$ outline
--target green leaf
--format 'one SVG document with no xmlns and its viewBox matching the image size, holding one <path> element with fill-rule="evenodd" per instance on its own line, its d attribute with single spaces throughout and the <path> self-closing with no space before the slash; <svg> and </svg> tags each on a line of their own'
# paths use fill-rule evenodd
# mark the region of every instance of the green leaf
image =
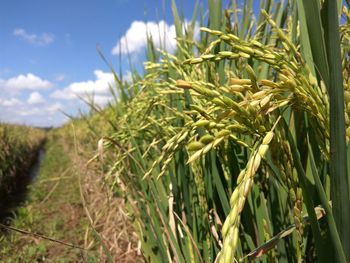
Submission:
<svg viewBox="0 0 350 263">
<path fill-rule="evenodd" d="M 321 20 L 320 9 L 320 5 L 319 0 L 303 0 L 303 6 L 299 4 L 298 7 L 300 14 L 305 13 L 307 27 L 310 40 L 310 44 L 313 57 L 315 64 L 316 70 L 320 75 L 321 79 L 325 82 L 326 87 L 329 81 L 329 72 L 327 58 L 326 46 L 324 38 L 323 29 Z"/>
<path fill-rule="evenodd" d="M 336 226 L 331 207 L 330 207 L 325 191 L 323 187 L 318 173 L 313 155 L 313 152 L 309 140 L 308 142 L 309 153 L 310 159 L 310 164 L 317 191 L 321 202 L 322 206 L 325 210 L 331 238 L 331 240 L 336 251 L 337 262 L 342 262 L 346 263 L 346 259 L 345 256 L 339 236 Z M 332 253 L 332 247 L 328 246 L 324 246 L 325 249 L 329 249 L 329 253 Z"/>
<path fill-rule="evenodd" d="M 282 121 L 291 150 L 292 155 L 295 168 L 297 172 L 299 181 L 302 189 L 302 192 L 307 211 L 310 218 L 310 223 L 312 231 L 314 238 L 316 249 L 317 254 L 320 262 L 324 262 L 324 257 L 322 256 L 324 252 L 320 225 L 319 225 L 314 209 L 315 205 L 309 190 L 304 169 L 302 165 L 299 153 L 295 142 L 291 132 L 287 124 L 284 119 Z"/>
<path fill-rule="evenodd" d="M 332 0 L 327 0 L 324 7 L 325 13 L 323 24 L 326 26 L 325 31 L 327 51 L 329 66 L 329 80 L 328 85 L 330 104 L 330 162 L 331 190 L 331 194 L 333 205 L 333 211 L 335 220 L 346 257 L 348 262 L 350 262 L 350 228 L 349 224 L 350 210 L 349 180 L 347 170 L 347 156 L 345 134 L 344 98 L 342 68 L 340 44 L 338 11 L 337 10 L 337 2 Z"/>
</svg>

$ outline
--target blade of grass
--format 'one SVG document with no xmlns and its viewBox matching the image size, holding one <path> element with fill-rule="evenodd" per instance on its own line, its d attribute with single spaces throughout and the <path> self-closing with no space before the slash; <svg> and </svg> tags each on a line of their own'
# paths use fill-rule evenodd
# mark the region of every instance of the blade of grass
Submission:
<svg viewBox="0 0 350 263">
<path fill-rule="evenodd" d="M 210 28 L 216 30 L 220 30 L 221 28 L 222 9 L 222 0 L 210 0 L 208 1 L 209 9 L 209 14 Z"/>
<path fill-rule="evenodd" d="M 243 7 L 243 12 L 242 16 L 241 27 L 239 37 L 242 39 L 244 39 L 247 32 L 249 25 L 250 20 L 251 21 L 252 3 L 253 2 L 252 0 L 248 0 L 248 3 L 245 3 Z"/>
<path fill-rule="evenodd" d="M 303 196 L 308 213 L 310 217 L 310 222 L 315 243 L 316 247 L 316 251 L 318 256 L 319 262 L 324 262 L 324 257 L 322 256 L 325 250 L 323 245 L 321 231 L 314 209 L 314 202 L 309 192 L 308 186 L 306 180 L 306 175 L 304 170 L 302 164 L 298 150 L 291 132 L 287 124 L 283 118 L 282 123 L 284 127 L 285 133 L 286 131 L 286 136 L 290 146 L 295 168 L 297 172 L 299 180 L 302 190 Z"/>
<path fill-rule="evenodd" d="M 304 5 L 302 1 L 296 1 L 297 8 L 298 12 L 298 17 L 300 24 L 300 45 L 301 53 L 307 64 L 308 64 L 311 71 L 314 76 L 316 76 L 315 72 L 313 56 L 312 55 L 312 51 L 310 43 L 310 39 L 309 34 L 307 29 L 307 25 L 305 13 Z"/>
<path fill-rule="evenodd" d="M 252 261 L 260 257 L 273 248 L 277 245 L 279 241 L 280 241 L 284 238 L 292 234 L 296 228 L 294 223 L 286 228 L 281 231 L 266 242 L 252 251 L 239 261 L 240 262 L 244 262 L 245 259 L 248 259 L 248 261 Z M 324 216 L 324 212 L 322 208 L 316 206 L 315 211 L 318 220 L 322 218 Z M 309 219 L 308 215 L 304 215 L 306 216 L 303 216 L 303 221 L 304 223 L 308 223 Z"/>
<path fill-rule="evenodd" d="M 348 262 L 350 262 L 350 229 L 349 225 L 350 211 L 349 180 L 347 172 L 347 156 L 345 134 L 344 99 L 342 68 L 340 45 L 339 27 L 337 7 L 337 1 L 325 1 L 325 12 L 326 38 L 326 42 L 329 67 L 329 86 L 330 112 L 330 150 L 331 154 L 330 161 L 330 172 L 332 183 L 331 190 L 332 192 L 333 210 L 336 223 L 345 254 Z"/>
<path fill-rule="evenodd" d="M 321 75 L 321 79 L 326 83 L 326 87 L 329 82 L 329 74 L 327 56 L 326 47 L 324 38 L 322 25 L 320 13 L 320 0 L 303 0 L 303 10 L 299 10 L 299 13 L 305 12 L 307 28 L 309 33 L 311 49 L 313 56 L 317 72 Z M 298 8 L 302 8 L 302 6 L 298 4 Z"/>
<path fill-rule="evenodd" d="M 345 256 L 338 233 L 333 215 L 331 207 L 329 205 L 327 197 L 318 174 L 317 169 L 313 155 L 313 152 L 309 141 L 308 139 L 308 144 L 310 160 L 310 164 L 317 191 L 322 205 L 325 210 L 326 214 L 326 218 L 328 223 L 330 234 L 335 250 L 336 250 L 337 262 L 347 262 Z M 329 252 L 332 252 L 331 248 Z"/>
</svg>

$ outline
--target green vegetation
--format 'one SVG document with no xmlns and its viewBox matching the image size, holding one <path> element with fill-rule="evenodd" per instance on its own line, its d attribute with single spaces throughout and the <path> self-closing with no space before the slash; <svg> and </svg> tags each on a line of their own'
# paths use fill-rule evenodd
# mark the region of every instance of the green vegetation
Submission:
<svg viewBox="0 0 350 263">
<path fill-rule="evenodd" d="M 261 9 L 256 18 L 252 8 L 253 0 L 247 0 L 241 10 L 237 9 L 237 1 L 232 1 L 227 9 L 223 11 L 221 1 L 208 0 L 208 17 L 197 4 L 191 21 L 186 23 L 179 14 L 174 0 L 172 6 L 178 42 L 176 54 L 156 50 L 150 37 L 148 43 L 148 59 L 143 77 L 134 71 L 132 83 L 122 82 L 114 71 L 116 86 L 113 91 L 117 101 L 101 112 L 91 104 L 93 113 L 51 132 L 46 157 L 39 179 L 33 186 L 31 198 L 26 206 L 20 209 L 13 225 L 27 230 L 34 223 L 33 230 L 85 248 L 83 255 L 86 260 L 123 261 L 127 262 L 138 261 L 134 230 L 138 235 L 144 260 L 148 262 L 303 262 L 350 262 L 350 228 L 347 222 L 350 215 L 349 172 L 350 106 L 350 29 L 350 11 L 345 7 L 341 9 L 341 1 L 320 0 L 276 2 L 267 0 L 261 2 Z M 8 260 L 41 259 L 77 261 L 80 255 L 78 249 L 60 248 L 54 256 L 46 242 L 27 243 L 24 254 L 8 256 Z M 82 215 L 73 231 L 65 232 L 67 213 L 57 215 L 53 211 L 65 211 L 69 205 Z M 4 237 L 3 255 L 11 255 L 10 242 L 20 245 L 21 238 L 17 234 Z M 116 234 L 127 243 L 113 243 Z M 194 38 L 198 23 L 200 27 L 199 39 Z M 339 14 L 344 17 L 339 27 Z"/>
<path fill-rule="evenodd" d="M 93 133 L 86 120 L 76 120 L 58 129 L 52 130 L 47 133 L 47 142 L 45 148 L 45 154 L 40 167 L 40 171 L 34 182 L 29 188 L 28 200 L 13 214 L 10 225 L 11 229 L 2 228 L 0 258 L 2 262 L 105 262 L 109 256 L 113 262 L 120 258 L 122 262 L 137 262 L 138 258 L 130 246 L 129 253 L 125 253 L 130 245 L 136 243 L 135 237 L 126 235 L 132 233 L 131 227 L 127 224 L 125 216 L 117 214 L 121 202 L 119 198 L 107 199 L 106 195 L 113 195 L 102 186 L 100 166 L 95 167 L 91 164 L 87 168 L 86 163 L 93 154 L 95 147 L 93 143 Z M 97 124 L 93 117 L 88 120 Z M 107 248 L 108 253 L 103 251 L 103 245 Z M 108 233 L 114 228 L 116 233 Z M 122 240 L 115 240 L 119 236 Z M 73 139 L 79 136 L 79 140 Z M 107 203 L 113 207 L 107 207 Z"/>
<path fill-rule="evenodd" d="M 72 165 L 59 140 L 53 142 L 50 138 L 46 148 L 46 153 L 40 170 L 40 174 L 38 178 L 30 188 L 31 192 L 29 199 L 23 207 L 19 208 L 15 216 L 11 225 L 17 228 L 36 233 L 58 240 L 62 240 L 79 246 L 83 245 L 84 227 L 88 222 L 80 219 L 83 210 L 80 204 L 80 199 L 78 182 L 71 170 Z M 1 257 L 3 262 L 36 262 L 48 259 L 52 262 L 77 262 L 81 257 L 81 251 L 78 249 L 74 249 L 40 238 L 15 232 L 11 232 L 3 237 L 2 244 L 8 244 L 2 246 Z M 23 248 L 18 252 L 19 246 Z"/>
<path fill-rule="evenodd" d="M 193 39 L 197 18 L 197 9 L 188 27 L 181 19 L 173 1 L 173 9 L 178 41 L 178 48 L 175 55 L 155 51 L 151 39 L 148 46 L 149 61 L 145 63 L 145 76 L 131 85 L 118 84 L 120 99 L 115 109 L 117 126 L 115 131 L 101 140 L 106 149 L 113 149 L 105 162 L 111 166 L 108 178 L 116 191 L 122 190 L 129 201 L 128 208 L 133 214 L 146 261 L 155 262 L 221 262 L 246 261 L 258 258 L 263 262 L 331 262 L 346 262 L 350 261 L 348 215 L 350 211 L 349 186 L 347 170 L 347 145 L 344 131 L 349 126 L 348 105 L 344 116 L 344 105 L 349 102 L 349 11 L 343 8 L 344 23 L 339 29 L 337 4 L 332 1 L 299 1 L 275 4 L 271 1 L 261 1 L 261 12 L 253 20 L 252 1 L 247 1 L 239 13 L 236 0 L 224 13 L 221 9 L 221 1 L 209 1 L 209 22 L 205 22 L 202 11 L 199 23 L 202 27 L 199 40 Z M 106 155 L 101 146 L 100 156 Z"/>
<path fill-rule="evenodd" d="M 11 206 L 11 196 L 21 187 L 23 183 L 29 176 L 28 172 L 37 159 L 39 150 L 43 143 L 45 138 L 45 134 L 44 130 L 24 126 L 3 124 L 0 123 L 0 200 L 3 200 L 0 204 L 0 214 L 3 214 L 8 206 Z"/>
</svg>

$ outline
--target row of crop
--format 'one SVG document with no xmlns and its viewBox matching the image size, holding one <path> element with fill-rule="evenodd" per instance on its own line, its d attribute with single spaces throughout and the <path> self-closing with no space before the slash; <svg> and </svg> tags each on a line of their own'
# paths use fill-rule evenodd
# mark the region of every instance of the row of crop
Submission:
<svg viewBox="0 0 350 263">
<path fill-rule="evenodd" d="M 0 198 L 2 206 L 6 206 L 6 201 L 9 196 L 16 194 L 16 189 L 22 184 L 29 179 L 30 168 L 31 168 L 37 159 L 39 150 L 43 143 L 45 138 L 45 131 L 41 129 L 18 125 L 0 124 Z"/>
</svg>

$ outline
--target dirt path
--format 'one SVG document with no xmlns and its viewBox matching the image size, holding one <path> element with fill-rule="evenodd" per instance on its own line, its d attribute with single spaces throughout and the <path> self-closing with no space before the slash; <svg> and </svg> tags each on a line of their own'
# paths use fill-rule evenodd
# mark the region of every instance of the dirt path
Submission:
<svg viewBox="0 0 350 263">
<path fill-rule="evenodd" d="M 8 231 L 7 235 L 2 236 L 0 256 L 1 262 L 98 262 L 98 257 L 97 252 L 92 250 L 88 252 L 40 237 L 43 236 L 70 244 L 74 246 L 83 247 L 86 239 L 85 230 L 89 223 L 84 214 L 83 208 L 81 204 L 78 181 L 76 175 L 73 171 L 71 161 L 60 143 L 51 141 L 47 145 L 46 153 L 38 176 L 35 181 L 30 187 L 30 191 L 29 198 L 24 206 L 20 207 L 14 217 L 10 227 L 26 231 L 27 234 L 17 232 L 13 230 Z M 36 233 L 35 237 L 27 233 Z"/>
<path fill-rule="evenodd" d="M 129 218 L 123 209 L 125 205 L 123 199 L 114 197 L 103 182 L 102 174 L 96 164 L 86 168 L 87 157 L 92 153 L 84 154 L 86 150 L 73 143 L 71 138 L 54 135 L 47 141 L 45 157 L 42 161 L 39 174 L 32 185 L 30 186 L 28 199 L 24 205 L 16 210 L 10 225 L 14 229 L 5 231 L 5 235 L 0 235 L 0 262 L 22 262 L 26 263 L 41 262 L 143 262 L 142 257 L 138 251 L 136 235 L 129 222 Z M 24 231 L 19 233 L 16 229 Z"/>
</svg>

